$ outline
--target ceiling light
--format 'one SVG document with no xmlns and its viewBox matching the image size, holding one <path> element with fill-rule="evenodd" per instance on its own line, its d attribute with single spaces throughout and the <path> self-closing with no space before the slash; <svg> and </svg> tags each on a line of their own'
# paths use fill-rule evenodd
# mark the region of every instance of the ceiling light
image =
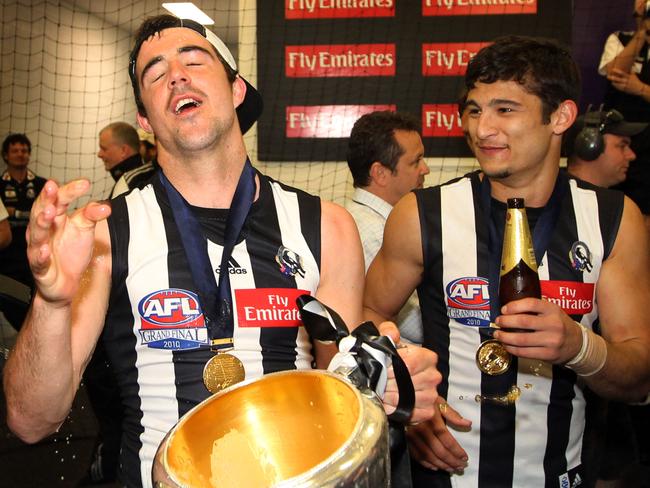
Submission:
<svg viewBox="0 0 650 488">
<path fill-rule="evenodd" d="M 176 2 L 174 3 L 162 3 L 163 8 L 164 8 L 179 18 L 195 20 L 197 22 L 203 25 L 210 25 L 215 24 L 213 20 L 201 10 L 191 2 Z"/>
</svg>

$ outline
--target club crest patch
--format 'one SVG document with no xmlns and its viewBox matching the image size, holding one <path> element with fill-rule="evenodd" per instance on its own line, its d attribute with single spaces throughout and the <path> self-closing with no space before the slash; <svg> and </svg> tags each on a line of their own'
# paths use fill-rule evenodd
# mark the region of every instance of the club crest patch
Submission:
<svg viewBox="0 0 650 488">
<path fill-rule="evenodd" d="M 275 259 L 280 268 L 282 274 L 289 277 L 293 277 L 297 274 L 304 279 L 305 276 L 305 271 L 303 267 L 303 261 L 300 255 L 289 249 L 283 246 L 279 246 Z"/>
<path fill-rule="evenodd" d="M 593 268 L 592 259 L 592 254 L 587 245 L 587 244 L 581 241 L 575 241 L 569 252 L 569 259 L 573 269 L 579 272 L 591 272 Z"/>
</svg>

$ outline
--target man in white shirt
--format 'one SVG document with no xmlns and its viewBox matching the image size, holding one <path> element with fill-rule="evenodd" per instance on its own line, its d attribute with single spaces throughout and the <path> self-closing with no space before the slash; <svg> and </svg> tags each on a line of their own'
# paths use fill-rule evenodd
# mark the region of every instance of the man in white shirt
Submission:
<svg viewBox="0 0 650 488">
<path fill-rule="evenodd" d="M 366 272 L 382 244 L 384 225 L 392 208 L 400 198 L 415 188 L 422 188 L 425 176 L 430 172 L 424 158 L 424 150 L 417 121 L 409 115 L 386 111 L 378 111 L 362 116 L 355 124 L 350 135 L 347 160 L 352 175 L 355 192 L 352 200 L 346 207 L 357 223 L 363 246 Z M 415 343 L 422 343 L 422 325 L 417 294 L 413 293 L 400 311 L 396 319 L 402 338 Z"/>
</svg>

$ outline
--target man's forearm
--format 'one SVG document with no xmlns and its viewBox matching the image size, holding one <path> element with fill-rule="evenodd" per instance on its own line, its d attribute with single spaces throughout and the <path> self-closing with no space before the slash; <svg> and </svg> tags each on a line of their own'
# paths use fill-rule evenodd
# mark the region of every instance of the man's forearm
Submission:
<svg viewBox="0 0 650 488">
<path fill-rule="evenodd" d="M 608 67 L 608 71 L 616 68 L 629 73 L 631 70 L 644 42 L 644 37 L 641 37 L 638 32 L 627 44 L 624 48 L 610 63 Z"/>
<path fill-rule="evenodd" d="M 587 385 L 596 393 L 604 398 L 628 402 L 638 402 L 645 398 L 650 390 L 650 356 L 643 341 L 630 340 L 622 343 L 607 343 L 607 359 L 602 370 L 592 376 L 583 377 Z"/>
<path fill-rule="evenodd" d="M 61 307 L 54 307 L 46 302 L 37 294 L 5 367 L 4 374 L 4 383 L 7 405 L 7 422 L 12 431 L 26 442 L 35 442 L 54 432 L 67 417 L 79 382 L 80 373 L 73 370 L 70 323 L 71 317 L 71 306 Z"/>
</svg>

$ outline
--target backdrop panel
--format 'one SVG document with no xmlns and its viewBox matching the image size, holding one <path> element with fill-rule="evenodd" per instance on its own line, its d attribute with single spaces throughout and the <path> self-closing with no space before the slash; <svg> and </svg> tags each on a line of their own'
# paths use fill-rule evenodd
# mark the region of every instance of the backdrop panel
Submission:
<svg viewBox="0 0 650 488">
<path fill-rule="evenodd" d="M 259 123 L 259 159 L 278 161 L 339 161 L 345 159 L 346 138 L 354 121 L 362 114 L 378 108 L 388 108 L 409 112 L 420 118 L 427 157 L 454 157 L 470 156 L 462 135 L 456 104 L 467 63 L 480 48 L 503 33 L 551 37 L 570 45 L 572 2 L 565 0 L 291 0 L 279 1 L 257 0 L 258 86 L 268 105 Z"/>
</svg>

